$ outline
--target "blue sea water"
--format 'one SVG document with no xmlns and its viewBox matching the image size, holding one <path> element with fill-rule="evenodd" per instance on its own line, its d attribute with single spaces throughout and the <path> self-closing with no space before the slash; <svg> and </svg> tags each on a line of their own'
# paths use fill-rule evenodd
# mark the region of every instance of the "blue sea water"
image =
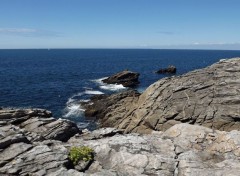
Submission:
<svg viewBox="0 0 240 176">
<path fill-rule="evenodd" d="M 110 94 L 125 89 L 121 86 L 112 85 L 106 85 L 101 82 L 101 78 L 106 77 L 118 72 L 126 69 L 140 73 L 140 85 L 136 88 L 141 92 L 146 89 L 149 85 L 162 78 L 167 75 L 159 75 L 154 73 L 157 69 L 171 65 L 177 66 L 177 74 L 182 74 L 190 71 L 208 66 L 224 58 L 239 57 L 240 51 L 206 50 L 172 50 L 138 49 L 53 49 L 49 50 L 45 49 L 32 49 L 30 50 L 0 50 L 0 107 L 20 107 L 24 108 L 28 107 L 39 108 L 43 108 L 52 111 L 54 116 L 66 118 L 77 122 L 82 128 L 91 127 L 92 123 L 86 120 L 83 115 L 83 111 L 78 103 L 81 101 L 87 101 L 93 94 Z"/>
</svg>

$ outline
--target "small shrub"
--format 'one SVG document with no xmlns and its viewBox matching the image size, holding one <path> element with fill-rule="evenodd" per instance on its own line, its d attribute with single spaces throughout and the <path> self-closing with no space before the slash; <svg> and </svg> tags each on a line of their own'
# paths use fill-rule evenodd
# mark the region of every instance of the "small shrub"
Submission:
<svg viewBox="0 0 240 176">
<path fill-rule="evenodd" d="M 72 147 L 70 150 L 69 157 L 71 161 L 72 161 L 74 165 L 77 165 L 80 160 L 82 160 L 86 162 L 87 161 L 89 161 L 93 159 L 92 157 L 93 155 L 94 150 L 86 146 L 81 146 L 83 147 Z"/>
</svg>

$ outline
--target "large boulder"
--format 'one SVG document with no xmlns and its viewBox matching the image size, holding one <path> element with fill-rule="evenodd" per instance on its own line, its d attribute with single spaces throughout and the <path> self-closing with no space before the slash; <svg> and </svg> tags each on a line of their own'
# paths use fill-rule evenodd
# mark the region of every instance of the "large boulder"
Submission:
<svg viewBox="0 0 240 176">
<path fill-rule="evenodd" d="M 3 109 L 1 110 L 0 111 L 0 126 L 4 126 L 3 127 L 4 130 L 7 126 L 6 125 L 21 129 L 26 133 L 30 133 L 28 135 L 28 139 L 32 141 L 37 141 L 45 139 L 53 139 L 62 141 L 66 141 L 71 137 L 78 133 L 81 133 L 76 124 L 68 120 L 60 119 L 53 118 L 51 112 L 43 109 Z"/>
<path fill-rule="evenodd" d="M 125 104 L 123 99 L 115 106 L 107 107 L 111 109 L 102 119 L 106 120 L 103 123 L 116 128 L 125 129 L 125 132 L 132 132 L 147 133 L 153 130 L 163 131 L 178 123 L 182 123 L 197 124 L 216 129 L 228 131 L 240 129 L 240 76 L 240 58 L 232 58 L 234 59 L 221 60 L 221 61 L 206 68 L 193 71 L 183 75 L 161 79 L 146 89 L 143 94 L 132 99 L 133 104 Z"/>
<path fill-rule="evenodd" d="M 139 83 L 138 79 L 139 75 L 139 73 L 128 71 L 124 71 L 120 72 L 109 77 L 101 81 L 105 82 L 103 83 L 112 84 L 121 84 L 125 87 L 134 87 L 138 85 Z"/>
</svg>

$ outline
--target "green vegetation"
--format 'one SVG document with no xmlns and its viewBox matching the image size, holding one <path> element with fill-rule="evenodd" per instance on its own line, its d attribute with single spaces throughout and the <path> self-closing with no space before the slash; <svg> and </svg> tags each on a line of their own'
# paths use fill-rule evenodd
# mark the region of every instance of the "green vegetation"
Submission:
<svg viewBox="0 0 240 176">
<path fill-rule="evenodd" d="M 70 150 L 69 157 L 71 161 L 72 161 L 74 165 L 77 165 L 80 160 L 87 161 L 94 159 L 92 158 L 94 150 L 86 146 L 81 146 L 83 147 L 72 147 Z"/>
</svg>

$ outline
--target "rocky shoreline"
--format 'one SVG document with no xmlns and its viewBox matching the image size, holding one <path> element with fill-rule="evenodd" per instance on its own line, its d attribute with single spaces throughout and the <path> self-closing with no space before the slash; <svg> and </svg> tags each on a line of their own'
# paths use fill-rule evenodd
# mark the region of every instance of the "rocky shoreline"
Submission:
<svg viewBox="0 0 240 176">
<path fill-rule="evenodd" d="M 132 91 L 115 94 L 103 99 L 102 101 L 91 101 L 92 105 L 87 107 L 86 111 L 87 113 L 90 109 L 93 113 L 95 110 L 99 112 L 96 115 L 102 126 L 107 127 L 109 126 L 124 130 L 125 133 L 135 132 L 144 134 L 149 133 L 152 131 L 164 131 L 176 124 L 183 123 L 196 124 L 211 128 L 225 131 L 238 130 L 240 129 L 240 58 L 234 58 L 232 59 L 222 60 L 206 68 L 193 71 L 180 76 L 174 76 L 162 79 L 149 86 L 141 95 L 136 93 L 131 93 Z"/>
<path fill-rule="evenodd" d="M 49 175 L 63 176 L 92 175 L 97 176 L 154 175 L 179 176 L 192 176 L 199 175 L 204 176 L 213 175 L 217 176 L 230 175 L 239 175 L 240 167 L 240 64 L 240 57 L 221 61 L 204 69 L 194 71 L 184 75 L 162 79 L 151 85 L 142 95 L 132 90 L 107 96 L 100 96 L 92 99 L 93 105 L 85 104 L 89 116 L 94 116 L 101 124 L 101 128 L 91 132 L 79 129 L 73 122 L 63 119 L 53 118 L 51 112 L 41 109 L 0 109 L 0 175 L 34 175 L 38 176 Z M 93 159 L 89 161 L 79 161 L 76 166 L 69 157 L 71 147 L 87 146 L 94 151 Z"/>
</svg>

